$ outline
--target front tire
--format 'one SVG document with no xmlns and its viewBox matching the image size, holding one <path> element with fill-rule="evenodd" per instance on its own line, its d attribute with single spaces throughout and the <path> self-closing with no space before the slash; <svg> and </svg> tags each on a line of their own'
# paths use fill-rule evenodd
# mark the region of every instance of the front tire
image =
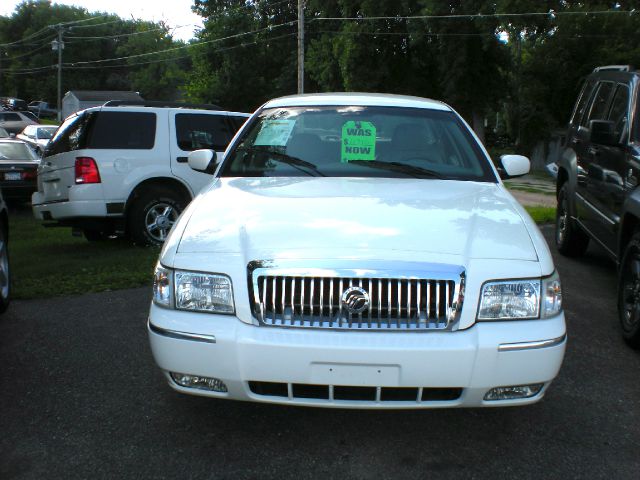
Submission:
<svg viewBox="0 0 640 480">
<path fill-rule="evenodd" d="M 128 230 L 134 242 L 140 245 L 162 245 L 166 238 L 171 228 L 175 223 L 187 203 L 181 196 L 166 188 L 154 187 L 146 190 L 134 201 L 128 216 Z"/>
<path fill-rule="evenodd" d="M 0 221 L 0 313 L 4 313 L 9 306 L 11 294 L 11 281 L 8 246 L 8 232 L 6 231 L 6 227 L 3 222 Z"/>
<path fill-rule="evenodd" d="M 636 232 L 632 237 L 625 250 L 621 263 L 618 286 L 618 313 L 624 339 L 633 349 L 640 349 L 640 232 Z"/>
<path fill-rule="evenodd" d="M 558 194 L 556 214 L 556 230 L 555 241 L 557 249 L 562 255 L 570 257 L 576 257 L 581 256 L 586 252 L 589 242 L 589 238 L 587 234 L 576 225 L 570 215 L 569 206 L 569 188 L 566 182 L 561 188 Z"/>
</svg>

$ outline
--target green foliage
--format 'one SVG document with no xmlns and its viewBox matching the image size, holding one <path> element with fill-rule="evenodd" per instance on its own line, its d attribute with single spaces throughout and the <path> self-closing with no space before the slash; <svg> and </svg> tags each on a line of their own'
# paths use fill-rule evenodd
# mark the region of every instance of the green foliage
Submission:
<svg viewBox="0 0 640 480">
<path fill-rule="evenodd" d="M 213 0 L 207 1 L 195 0 L 195 11 L 205 18 L 205 29 L 197 36 L 202 45 L 192 48 L 193 68 L 186 86 L 186 93 L 189 100 L 217 103 L 228 109 L 244 111 L 251 111 L 270 98 L 292 92 L 296 89 L 296 38 L 291 35 L 296 29 L 292 26 L 276 27 L 296 18 L 296 2 L 276 2 L 273 7 L 267 1 L 247 2 L 240 0 Z M 257 33 L 236 38 L 223 39 L 240 33 L 257 31 Z M 272 32 L 268 27 L 275 27 Z"/>
<path fill-rule="evenodd" d="M 640 65 L 640 14 L 615 13 L 640 8 L 640 0 L 603 1 L 545 0 L 307 0 L 305 11 L 305 92 L 347 91 L 387 92 L 431 97 L 450 103 L 482 134 L 484 118 L 492 119 L 487 134 L 491 145 L 528 153 L 533 145 L 565 125 L 584 77 L 598 65 L 621 64 Z M 151 99 L 169 99 L 185 95 L 190 100 L 217 103 L 228 109 L 251 111 L 270 98 L 296 93 L 297 67 L 296 37 L 297 0 L 194 0 L 193 10 L 203 17 L 205 26 L 188 48 L 149 57 L 128 59 L 129 68 L 112 68 L 108 63 L 94 69 L 64 69 L 64 89 L 134 89 Z M 65 63 L 133 55 L 183 45 L 173 41 L 164 24 L 122 20 L 108 15 L 99 21 L 105 25 L 68 32 Z M 29 0 L 20 5 L 11 17 L 0 17 L 0 42 L 7 42 L 33 34 L 49 24 L 92 17 L 85 9 Z M 5 94 L 54 100 L 56 80 L 54 69 L 27 76 L 3 76 Z M 54 31 L 36 37 L 33 54 L 3 63 L 3 68 L 11 70 L 55 64 L 54 53 L 40 41 L 53 39 Z M 70 38 L 85 35 L 105 36 L 159 29 L 153 33 L 98 40 Z M 24 53 L 8 49 L 9 58 Z"/>
<path fill-rule="evenodd" d="M 536 206 L 525 206 L 525 208 L 534 221 L 538 224 L 545 224 L 554 223 L 556 219 L 556 208 L 552 207 Z"/>
<path fill-rule="evenodd" d="M 182 46 L 182 42 L 173 41 L 169 30 L 164 24 L 137 20 L 124 20 L 114 15 L 88 11 L 83 8 L 54 4 L 49 1 L 38 1 L 28 0 L 17 6 L 13 14 L 8 17 L 0 17 L 0 44 L 8 43 L 27 38 L 25 42 L 0 48 L 2 63 L 0 95 L 16 96 L 25 100 L 42 99 L 55 104 L 57 96 L 57 52 L 52 51 L 51 42 L 58 36 L 54 26 L 60 23 L 81 21 L 67 26 L 63 34 L 64 48 L 63 57 L 62 94 L 69 90 L 138 90 L 146 99 L 175 99 L 179 94 L 179 88 L 184 82 L 185 72 L 189 70 L 190 60 L 185 52 L 178 51 L 155 55 L 94 64 L 82 64 L 86 62 L 130 56 Z M 176 61 L 164 61 L 179 55 L 186 58 Z M 93 17 L 101 17 L 90 21 L 83 21 Z"/>
</svg>

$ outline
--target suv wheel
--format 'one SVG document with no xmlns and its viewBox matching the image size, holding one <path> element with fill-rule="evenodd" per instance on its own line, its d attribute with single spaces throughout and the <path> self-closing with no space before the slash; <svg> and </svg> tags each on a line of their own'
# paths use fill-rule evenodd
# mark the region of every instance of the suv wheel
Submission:
<svg viewBox="0 0 640 480">
<path fill-rule="evenodd" d="M 0 313 L 6 311 L 10 302 L 11 284 L 8 247 L 8 236 L 4 226 L 0 221 Z"/>
<path fill-rule="evenodd" d="M 569 194 L 568 185 L 565 183 L 561 188 L 558 195 L 556 215 L 556 230 L 555 241 L 557 249 L 562 255 L 573 257 L 584 255 L 589 243 L 589 238 L 586 233 L 579 228 L 572 220 L 569 211 Z"/>
<path fill-rule="evenodd" d="M 185 201 L 177 194 L 165 188 L 155 187 L 144 191 L 132 205 L 128 220 L 128 225 L 130 234 L 135 243 L 143 245 L 162 245 L 166 238 L 171 228 L 177 220 L 185 205 Z"/>
<path fill-rule="evenodd" d="M 633 348 L 640 349 L 640 233 L 636 232 L 631 239 L 626 248 L 622 259 L 619 278 L 618 289 L 618 312 L 622 330 L 623 337 L 628 344 Z"/>
</svg>

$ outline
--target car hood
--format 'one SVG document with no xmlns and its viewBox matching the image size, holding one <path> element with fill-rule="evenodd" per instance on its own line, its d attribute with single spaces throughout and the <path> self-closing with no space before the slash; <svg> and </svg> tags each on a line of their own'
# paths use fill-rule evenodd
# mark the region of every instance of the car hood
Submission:
<svg viewBox="0 0 640 480">
<path fill-rule="evenodd" d="M 248 258 L 300 256 L 322 253 L 328 257 L 343 257 L 361 251 L 396 251 L 459 255 L 467 258 L 537 260 L 537 254 L 520 209 L 514 199 L 500 184 L 441 180 L 368 178 L 280 178 L 220 178 L 195 200 L 185 217 L 176 253 L 240 253 Z"/>
</svg>

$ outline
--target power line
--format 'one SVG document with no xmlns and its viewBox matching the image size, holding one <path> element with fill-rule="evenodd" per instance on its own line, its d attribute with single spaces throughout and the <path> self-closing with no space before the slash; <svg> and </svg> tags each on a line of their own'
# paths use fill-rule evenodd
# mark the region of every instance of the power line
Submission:
<svg viewBox="0 0 640 480">
<path fill-rule="evenodd" d="M 71 28 L 75 30 L 78 29 L 91 28 L 99 26 L 108 25 L 116 23 L 121 23 L 126 22 L 126 20 L 119 18 L 116 20 L 114 20 L 106 22 L 90 25 L 86 25 L 72 26 Z M 95 18 L 99 18 L 101 17 L 97 17 Z"/>
<path fill-rule="evenodd" d="M 99 64 L 116 61 L 127 60 L 133 58 L 138 58 L 181 50 L 224 41 L 231 39 L 272 30 L 278 28 L 297 23 L 294 21 L 284 23 L 266 27 L 252 31 L 235 34 L 225 37 L 208 40 L 172 48 L 151 52 L 107 59 L 89 61 L 71 62 L 64 63 L 63 66 L 66 68 L 99 63 Z M 51 68 L 56 65 L 36 67 L 28 69 L 30 72 L 44 70 Z"/>
<path fill-rule="evenodd" d="M 3 44 L 0 44 L 0 48 L 12 47 L 17 46 L 42 34 L 43 33 L 47 33 L 50 31 L 49 28 L 51 26 L 47 26 L 39 30 L 28 36 L 16 41 Z"/>
<path fill-rule="evenodd" d="M 101 15 L 99 16 L 93 17 L 86 19 L 65 22 L 48 25 L 33 33 L 21 39 L 3 44 L 0 44 L 0 47 L 5 47 L 14 46 L 34 38 L 38 36 L 42 33 L 50 31 L 49 29 L 60 25 L 64 26 L 73 24 L 78 23 L 82 23 L 104 17 L 107 15 Z M 80 28 L 83 26 L 73 27 L 76 28 Z"/>
<path fill-rule="evenodd" d="M 69 39 L 79 39 L 88 40 L 92 39 L 96 40 L 103 39 L 111 39 L 123 37 L 132 36 L 154 32 L 161 31 L 166 31 L 166 28 L 162 27 L 163 28 L 158 28 L 135 32 L 119 34 L 110 35 L 106 36 L 82 36 L 66 35 L 65 37 Z"/>
<path fill-rule="evenodd" d="M 12 61 L 32 55 L 32 54 L 45 48 L 50 48 L 51 45 L 50 42 L 57 37 L 53 36 L 55 37 L 50 37 L 43 41 L 43 43 L 38 47 L 26 53 L 21 54 L 16 56 L 10 56 L 3 59 L 4 60 Z"/>
<path fill-rule="evenodd" d="M 550 10 L 546 12 L 513 13 L 473 14 L 459 14 L 437 15 L 392 16 L 380 16 L 342 17 L 313 17 L 309 22 L 322 21 L 365 21 L 388 20 L 405 20 L 422 19 L 427 20 L 450 19 L 469 19 L 492 18 L 503 18 L 536 17 L 545 16 L 552 19 L 558 16 L 578 15 L 583 16 L 613 14 L 622 14 L 633 15 L 637 13 L 635 10 L 628 11 L 618 10 L 592 11 L 584 11 L 580 12 L 572 11 L 558 11 Z"/>
<path fill-rule="evenodd" d="M 321 31 L 311 32 L 317 34 L 322 34 L 324 33 L 336 35 L 358 35 L 381 36 L 419 36 L 440 37 L 438 36 L 447 37 L 495 37 L 496 33 L 437 33 L 400 31 L 394 32 L 383 32 L 361 31 L 350 31 L 352 32 L 338 31 L 323 30 Z"/>
<path fill-rule="evenodd" d="M 67 70 L 101 69 L 106 68 L 126 68 L 135 66 L 153 64 L 192 58 L 190 55 L 183 55 L 183 56 L 154 60 L 143 62 L 116 65 L 98 66 L 67 67 Z M 256 40 L 252 42 L 247 42 L 233 46 L 220 48 L 213 51 L 214 53 L 218 53 L 245 47 L 279 40 L 285 38 L 291 37 L 296 35 L 296 32 L 290 33 L 266 39 Z"/>
<path fill-rule="evenodd" d="M 203 41 L 177 47 L 151 52 L 107 59 L 89 61 L 71 62 L 63 64 L 65 67 L 70 66 L 75 66 L 91 64 L 104 63 L 115 61 L 126 60 L 132 58 L 139 58 L 147 56 L 176 51 L 211 44 L 245 36 L 272 30 L 285 26 L 289 26 L 297 23 L 296 20 L 266 27 L 252 31 L 235 34 L 224 37 Z"/>
<path fill-rule="evenodd" d="M 110 68 L 128 68 L 136 66 L 174 61 L 192 58 L 190 55 L 185 55 L 181 56 L 142 62 L 115 65 L 65 67 L 65 70 L 90 70 Z M 293 32 L 283 35 L 242 43 L 238 45 L 227 47 L 222 47 L 213 51 L 217 53 L 245 47 L 279 40 L 285 38 L 291 37 L 297 34 Z M 4 73 L 10 75 L 29 75 L 47 70 L 53 70 L 57 65 L 54 64 L 46 66 L 13 70 L 9 70 Z"/>
<path fill-rule="evenodd" d="M 352 36 L 362 35 L 373 36 L 408 36 L 447 37 L 496 37 L 501 33 L 440 33 L 430 32 L 408 31 L 381 32 L 367 31 L 351 31 L 347 32 L 338 30 L 318 30 L 310 33 L 313 34 L 326 34 Z M 558 31 L 549 36 L 555 37 L 580 39 L 581 38 L 614 38 L 620 36 L 615 34 L 575 34 L 565 33 Z M 640 32 L 628 33 L 624 33 L 624 37 L 640 35 Z M 539 34 L 542 36 L 546 34 Z"/>
</svg>

